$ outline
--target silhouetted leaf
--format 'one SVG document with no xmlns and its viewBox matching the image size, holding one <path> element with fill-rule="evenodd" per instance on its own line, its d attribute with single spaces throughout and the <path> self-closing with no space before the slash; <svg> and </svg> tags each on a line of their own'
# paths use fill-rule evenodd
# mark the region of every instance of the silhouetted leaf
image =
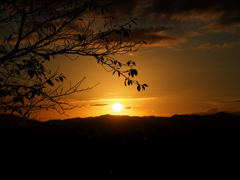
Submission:
<svg viewBox="0 0 240 180">
<path fill-rule="evenodd" d="M 129 33 L 125 30 L 124 30 L 123 35 L 124 39 L 126 37 L 129 37 Z"/>
<path fill-rule="evenodd" d="M 46 81 L 49 85 L 54 86 L 54 85 L 50 79 Z"/>
<path fill-rule="evenodd" d="M 146 84 L 142 84 L 147 87 L 149 86 Z"/>
<path fill-rule="evenodd" d="M 35 64 L 31 61 L 27 61 L 27 64 L 28 68 L 32 68 L 34 65 Z"/>
<path fill-rule="evenodd" d="M 142 84 L 142 89 L 145 90 L 145 86 L 143 85 Z"/>
<path fill-rule="evenodd" d="M 118 72 L 118 76 L 120 77 L 120 73 L 121 74 L 119 70 Z"/>
<path fill-rule="evenodd" d="M 30 98 L 31 99 L 33 99 L 35 95 L 35 92 L 33 90 Z"/>
<path fill-rule="evenodd" d="M 54 25 L 52 26 L 54 31 L 56 32 L 56 27 Z"/>
<path fill-rule="evenodd" d="M 108 51 L 108 46 L 106 44 L 106 48 Z"/>
<path fill-rule="evenodd" d="M 34 77 L 35 71 L 31 69 L 28 69 L 28 76 L 29 74 L 32 79 L 33 75 Z"/>
<path fill-rule="evenodd" d="M 141 86 L 139 84 L 137 87 L 138 92 L 139 91 L 141 90 Z"/>
<path fill-rule="evenodd" d="M 59 79 L 62 83 L 63 80 L 64 79 L 60 76 L 59 75 Z"/>
<path fill-rule="evenodd" d="M 47 55 L 45 55 L 43 56 L 45 60 L 50 60 L 50 57 Z"/>
</svg>

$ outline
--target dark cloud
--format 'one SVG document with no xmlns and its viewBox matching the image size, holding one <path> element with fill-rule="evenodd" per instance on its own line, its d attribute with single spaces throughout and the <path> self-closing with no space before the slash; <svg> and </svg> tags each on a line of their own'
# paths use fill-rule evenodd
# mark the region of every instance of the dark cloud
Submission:
<svg viewBox="0 0 240 180">
<path fill-rule="evenodd" d="M 124 107 L 124 109 L 132 109 L 132 107 Z"/>
<path fill-rule="evenodd" d="M 209 49 L 217 47 L 219 47 L 219 44 L 211 45 L 211 43 L 204 43 L 206 44 L 199 45 L 197 49 Z"/>
<path fill-rule="evenodd" d="M 224 43 L 222 47 L 226 48 L 230 48 L 235 47 L 240 45 L 240 42 L 231 42 L 227 43 Z"/>
<path fill-rule="evenodd" d="M 111 6 L 109 6 L 109 13 L 113 15 L 117 18 L 135 17 L 146 18 L 150 17 L 153 19 L 178 20 L 180 21 L 196 19 L 207 22 L 211 22 L 216 27 L 236 26 L 240 26 L 240 1 L 236 0 L 210 0 L 194 0 L 196 1 L 188 0 L 181 0 L 183 1 L 175 0 L 162 1 L 156 0 L 120 0 L 122 1 L 115 0 L 111 0 Z"/>
<path fill-rule="evenodd" d="M 89 105 L 92 106 L 107 106 L 109 104 L 92 104 L 94 105 Z"/>
<path fill-rule="evenodd" d="M 219 112 L 221 112 L 219 108 L 213 108 L 209 109 L 203 112 L 193 113 L 190 114 L 201 115 L 210 115 L 215 114 Z"/>
<path fill-rule="evenodd" d="M 175 45 L 178 43 L 187 41 L 183 38 L 179 38 L 179 37 L 175 35 L 176 36 L 165 34 L 164 35 L 164 31 L 171 30 L 173 29 L 173 26 L 165 26 L 167 27 L 162 26 L 160 27 L 152 27 L 140 28 L 136 28 L 132 30 L 132 33 L 136 34 L 137 36 L 134 40 L 134 41 L 138 41 L 142 40 L 146 41 L 148 46 L 152 46 L 156 45 L 161 46 L 170 46 Z"/>
</svg>

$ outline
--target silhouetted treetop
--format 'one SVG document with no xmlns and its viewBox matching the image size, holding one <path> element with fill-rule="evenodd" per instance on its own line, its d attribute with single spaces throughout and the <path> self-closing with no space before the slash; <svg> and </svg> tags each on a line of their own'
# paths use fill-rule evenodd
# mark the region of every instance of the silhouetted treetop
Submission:
<svg viewBox="0 0 240 180">
<path fill-rule="evenodd" d="M 65 0 L 44 0 L 40 1 L 22 0 L 8 0 L 0 2 L 0 104 L 0 112 L 7 112 L 16 113 L 24 117 L 29 117 L 30 114 L 44 108 L 54 108 L 60 113 L 66 113 L 64 111 L 75 107 L 67 103 L 60 100 L 62 96 L 94 88 L 78 89 L 84 78 L 75 85 L 64 91 L 62 87 L 62 83 L 66 77 L 58 72 L 51 73 L 51 70 L 46 69 L 44 64 L 46 61 L 55 60 L 60 56 L 65 56 L 71 59 L 80 56 L 90 56 L 96 59 L 97 63 L 101 64 L 105 69 L 125 78 L 124 86 L 136 84 L 138 91 L 143 90 L 149 85 L 141 84 L 138 81 L 131 79 L 138 75 L 138 71 L 135 69 L 136 63 L 130 60 L 126 63 L 121 62 L 112 57 L 117 54 L 124 54 L 137 51 L 145 41 L 134 41 L 135 36 L 131 31 L 131 27 L 136 24 L 136 18 L 130 18 L 129 21 L 122 24 L 112 24 L 113 17 L 104 18 L 110 5 L 108 0 L 73 0 L 69 1 Z M 101 23 L 96 27 L 95 22 Z"/>
</svg>

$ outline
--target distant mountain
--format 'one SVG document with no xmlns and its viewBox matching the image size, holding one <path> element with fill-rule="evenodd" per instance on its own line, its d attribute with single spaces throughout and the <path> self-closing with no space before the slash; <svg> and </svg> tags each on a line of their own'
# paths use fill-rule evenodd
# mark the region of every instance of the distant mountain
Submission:
<svg viewBox="0 0 240 180">
<path fill-rule="evenodd" d="M 156 117 L 152 116 L 148 117 L 137 117 L 109 115 L 105 115 L 97 117 L 79 118 L 74 118 L 63 120 L 52 120 L 44 122 L 36 121 L 29 121 L 23 120 L 14 128 L 18 130 L 27 131 L 61 133 L 77 132 L 78 133 L 86 134 L 93 133 L 91 134 L 101 135 L 102 133 L 113 134 L 133 133 L 138 131 L 145 133 L 155 133 L 157 129 L 162 129 L 167 128 L 170 133 L 186 133 L 200 131 L 230 131 L 234 129 L 240 129 L 240 116 L 231 114 L 224 112 L 220 112 L 213 115 L 175 115 L 171 117 Z M 0 129 L 8 129 L 14 126 L 20 119 L 17 115 L 0 114 Z"/>
</svg>

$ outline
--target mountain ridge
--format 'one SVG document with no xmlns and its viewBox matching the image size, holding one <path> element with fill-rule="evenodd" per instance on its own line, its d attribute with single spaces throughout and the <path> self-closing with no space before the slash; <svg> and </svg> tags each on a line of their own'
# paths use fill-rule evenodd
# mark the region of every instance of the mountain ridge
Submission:
<svg viewBox="0 0 240 180">
<path fill-rule="evenodd" d="M 203 131 L 207 130 L 214 131 L 230 131 L 233 129 L 240 129 L 240 116 L 231 114 L 225 112 L 221 112 L 211 115 L 175 115 L 171 117 L 165 117 L 145 116 L 141 117 L 135 116 L 104 115 L 95 117 L 80 118 L 80 117 L 66 119 L 64 120 L 53 120 L 42 122 L 33 120 L 29 121 L 23 120 L 14 128 L 21 131 L 34 131 L 39 132 L 43 131 L 60 132 L 69 132 L 74 131 L 78 133 L 95 133 L 99 135 L 103 133 L 114 134 L 121 134 L 129 132 L 132 133 L 139 131 L 145 133 L 154 133 L 158 129 L 162 129 L 167 128 L 170 133 L 188 133 L 196 131 Z M 0 129 L 11 129 L 14 125 L 20 118 L 15 115 L 10 116 L 5 114 L 0 114 Z"/>
</svg>

